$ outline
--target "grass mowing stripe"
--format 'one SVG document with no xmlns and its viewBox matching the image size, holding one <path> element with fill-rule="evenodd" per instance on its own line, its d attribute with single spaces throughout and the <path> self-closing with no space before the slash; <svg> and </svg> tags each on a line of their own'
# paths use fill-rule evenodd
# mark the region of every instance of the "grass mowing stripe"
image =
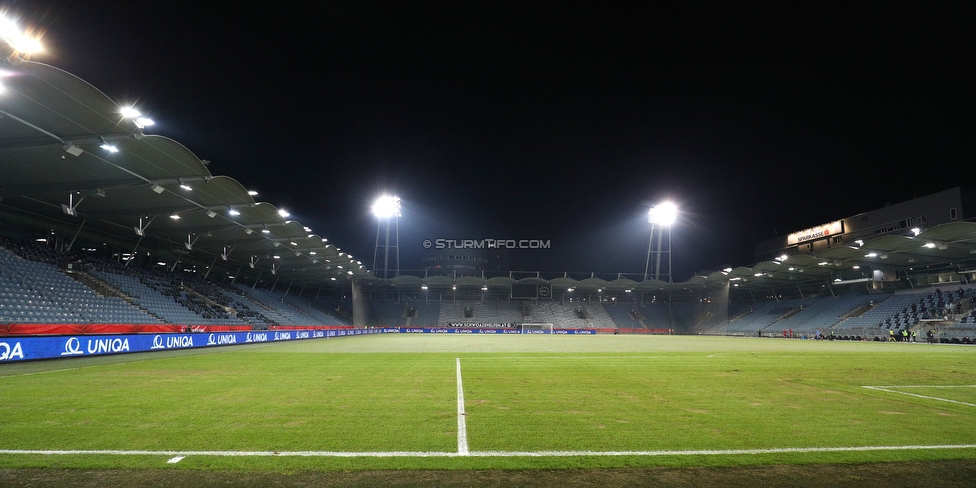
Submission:
<svg viewBox="0 0 976 488">
<path fill-rule="evenodd" d="M 464 399 L 461 369 L 460 358 L 456 358 L 457 376 L 457 394 L 458 416 L 458 453 L 462 455 L 468 455 L 468 449 L 464 403 Z"/>
<path fill-rule="evenodd" d="M 953 450 L 976 449 L 976 444 L 959 444 L 953 445 L 856 446 L 830 447 L 780 448 L 719 450 L 663 450 L 641 451 L 470 451 L 464 454 L 456 452 L 392 451 L 360 452 L 314 451 L 192 451 L 96 450 L 0 450 L 0 454 L 23 455 L 100 455 L 123 456 L 173 456 L 182 459 L 192 456 L 235 457 L 341 457 L 345 458 L 370 457 L 560 457 L 685 456 L 729 456 L 771 454 L 892 451 L 931 450 Z"/>
</svg>

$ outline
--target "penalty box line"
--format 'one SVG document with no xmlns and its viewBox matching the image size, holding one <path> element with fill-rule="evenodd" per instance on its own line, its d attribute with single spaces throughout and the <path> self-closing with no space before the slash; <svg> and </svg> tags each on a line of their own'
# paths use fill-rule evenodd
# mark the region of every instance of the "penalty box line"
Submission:
<svg viewBox="0 0 976 488">
<path fill-rule="evenodd" d="M 950 403 L 973 407 L 976 407 L 976 404 L 944 398 L 901 391 L 898 389 L 919 388 L 976 388 L 976 385 L 905 385 L 903 386 L 862 386 L 862 388 L 878 391 L 910 396 L 925 399 Z"/>
<path fill-rule="evenodd" d="M 468 457 L 611 457 L 634 456 L 648 457 L 657 456 L 727 456 L 768 454 L 857 452 L 976 449 L 976 444 L 956 444 L 950 445 L 858 446 L 838 447 L 780 448 L 725 450 L 671 450 L 649 451 L 470 451 L 464 454 L 453 452 L 396 451 L 384 452 L 294 451 L 166 451 L 130 450 L 20 450 L 12 449 L 0 450 L 0 454 L 17 455 L 102 455 L 125 456 L 173 456 L 172 463 L 190 456 L 237 457 L 320 457 L 343 458 L 403 458 Z"/>
</svg>

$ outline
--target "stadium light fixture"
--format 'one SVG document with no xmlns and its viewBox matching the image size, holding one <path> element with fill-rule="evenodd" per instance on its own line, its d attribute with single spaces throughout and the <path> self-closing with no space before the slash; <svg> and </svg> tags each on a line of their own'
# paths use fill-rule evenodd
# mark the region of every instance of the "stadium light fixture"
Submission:
<svg viewBox="0 0 976 488">
<path fill-rule="evenodd" d="M 388 219 L 394 217 L 400 217 L 400 199 L 395 196 L 389 196 L 385 195 L 378 198 L 374 203 L 372 207 L 372 211 L 375 216 L 381 219 Z"/>
<path fill-rule="evenodd" d="M 648 221 L 652 224 L 664 226 L 670 226 L 676 221 L 678 209 L 674 203 L 666 201 L 651 208 L 648 213 Z"/>
<path fill-rule="evenodd" d="M 84 150 L 70 142 L 66 142 L 62 147 L 65 153 L 76 157 L 82 155 Z"/>
<path fill-rule="evenodd" d="M 136 109 L 130 106 L 125 107 L 121 107 L 120 112 L 123 117 L 133 119 L 141 116 L 141 113 Z"/>
<path fill-rule="evenodd" d="M 15 58 L 18 53 L 28 56 L 42 52 L 43 48 L 39 37 L 35 37 L 20 28 L 15 21 L 5 16 L 0 15 L 0 36 L 14 51 L 9 58 Z"/>
<path fill-rule="evenodd" d="M 114 145 L 107 143 L 101 143 L 100 148 L 110 153 L 118 153 L 119 149 Z"/>
<path fill-rule="evenodd" d="M 279 211 L 278 212 L 281 217 L 286 218 L 290 216 L 290 213 L 288 212 L 284 209 L 279 209 Z"/>
<path fill-rule="evenodd" d="M 247 194 L 253 197 L 258 195 L 258 192 L 253 190 L 249 190 Z"/>
</svg>

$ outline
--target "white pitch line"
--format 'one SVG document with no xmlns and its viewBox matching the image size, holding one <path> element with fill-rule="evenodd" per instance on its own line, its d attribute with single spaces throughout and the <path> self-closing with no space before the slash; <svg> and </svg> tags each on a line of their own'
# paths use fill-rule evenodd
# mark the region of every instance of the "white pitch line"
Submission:
<svg viewBox="0 0 976 488">
<path fill-rule="evenodd" d="M 469 454 L 466 430 L 466 418 L 464 403 L 460 358 L 456 358 L 457 393 L 458 423 L 458 432 L 457 436 L 458 450 L 458 454 L 463 456 Z"/>
<path fill-rule="evenodd" d="M 132 456 L 177 456 L 252 457 L 321 457 L 354 458 L 431 457 L 607 457 L 634 456 L 724 456 L 796 453 L 865 452 L 884 451 L 943 450 L 976 449 L 976 443 L 955 445 L 859 446 L 839 447 L 779 448 L 727 450 L 672 450 L 650 451 L 471 451 L 465 454 L 454 452 L 397 451 L 383 452 L 294 451 L 156 451 L 134 450 L 0 450 L 0 454 L 41 455 L 109 455 Z"/>
<path fill-rule="evenodd" d="M 863 388 L 893 393 L 926 399 L 951 403 L 974 407 L 976 407 L 976 404 L 954 400 L 938 397 L 923 395 L 901 391 L 890 389 L 888 388 L 909 388 L 907 387 L 889 387 L 867 386 L 863 386 Z"/>
</svg>

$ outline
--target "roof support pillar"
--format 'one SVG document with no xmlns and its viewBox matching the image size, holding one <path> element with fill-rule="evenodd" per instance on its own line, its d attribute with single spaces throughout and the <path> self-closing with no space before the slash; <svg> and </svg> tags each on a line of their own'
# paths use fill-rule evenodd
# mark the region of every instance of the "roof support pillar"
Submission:
<svg viewBox="0 0 976 488">
<path fill-rule="evenodd" d="M 252 290 L 254 290 L 256 286 L 259 281 L 262 274 L 263 274 L 263 270 L 260 270 L 259 273 L 258 277 L 256 278 L 254 283 L 252 286 Z"/>
<path fill-rule="evenodd" d="M 219 258 L 215 257 L 212 263 L 208 268 L 207 271 L 204 276 L 204 279 L 207 279 L 216 262 L 216 260 Z"/>
<path fill-rule="evenodd" d="M 231 285 L 233 285 L 236 280 L 236 279 L 240 273 L 240 271 L 243 267 L 244 263 L 242 262 L 232 278 Z"/>
<path fill-rule="evenodd" d="M 65 250 L 66 251 L 70 251 L 74 243 L 81 231 L 87 221 L 83 220 L 79 226 L 72 239 Z"/>
<path fill-rule="evenodd" d="M 137 253 L 138 248 L 144 236 L 140 235 L 134 247 L 129 260 L 127 260 L 124 266 L 128 267 L 130 262 L 134 260 Z"/>
</svg>

